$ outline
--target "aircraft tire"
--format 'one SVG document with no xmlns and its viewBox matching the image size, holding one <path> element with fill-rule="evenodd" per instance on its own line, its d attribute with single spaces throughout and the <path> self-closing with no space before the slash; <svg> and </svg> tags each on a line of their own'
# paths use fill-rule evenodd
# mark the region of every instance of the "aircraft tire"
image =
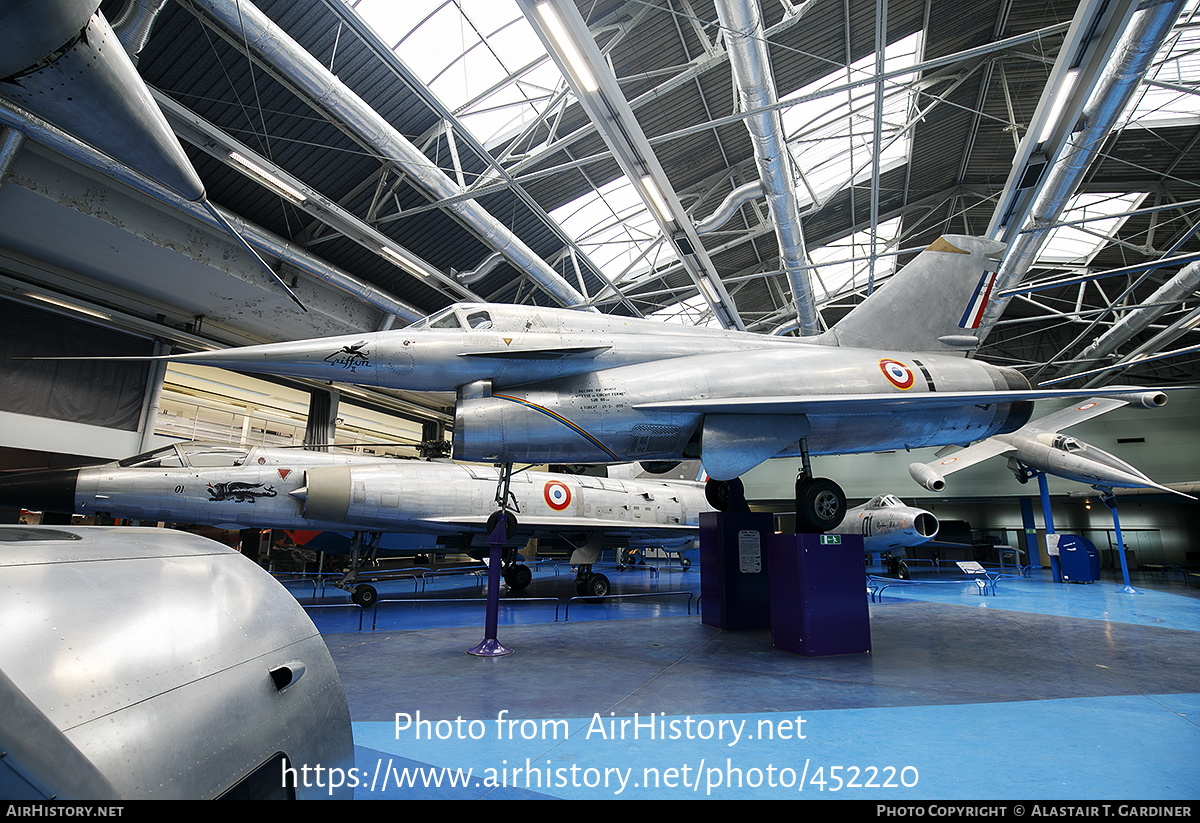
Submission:
<svg viewBox="0 0 1200 823">
<path fill-rule="evenodd" d="M 515 535 L 517 528 L 517 522 L 514 514 L 510 511 L 507 515 L 505 526 L 505 540 L 512 540 Z M 491 514 L 486 523 L 486 529 L 489 536 L 493 533 L 498 523 L 501 512 L 497 511 Z"/>
<path fill-rule="evenodd" d="M 685 557 L 681 557 L 680 562 L 683 569 L 686 570 L 690 568 L 691 562 L 689 558 Z"/>
<path fill-rule="evenodd" d="M 364 608 L 368 608 L 374 605 L 378 599 L 377 591 L 372 585 L 362 584 L 355 587 L 351 598 L 354 603 Z"/>
<path fill-rule="evenodd" d="M 532 583 L 532 573 L 528 566 L 521 564 L 515 564 L 504 572 L 504 578 L 506 582 L 511 589 L 520 591 L 525 589 Z"/>
<path fill-rule="evenodd" d="M 826 478 L 812 478 L 802 481 L 798 490 L 796 504 L 797 530 L 802 532 L 823 533 L 835 528 L 843 521 L 846 511 L 846 502 L 844 493 L 835 482 Z"/>
<path fill-rule="evenodd" d="M 705 484 L 705 494 L 707 502 L 715 509 L 722 512 L 738 509 L 739 501 L 744 501 L 744 487 L 739 477 L 728 481 L 720 481 L 709 479 Z"/>
<path fill-rule="evenodd" d="M 606 576 L 602 574 L 593 574 L 586 583 L 586 595 L 593 597 L 604 597 L 608 595 L 611 589 L 610 582 Z"/>
</svg>

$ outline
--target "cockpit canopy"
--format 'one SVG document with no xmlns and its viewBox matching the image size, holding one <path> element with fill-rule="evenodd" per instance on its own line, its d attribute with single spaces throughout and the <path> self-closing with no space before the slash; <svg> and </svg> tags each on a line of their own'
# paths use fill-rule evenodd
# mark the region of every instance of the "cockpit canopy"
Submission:
<svg viewBox="0 0 1200 823">
<path fill-rule="evenodd" d="M 416 329 L 455 329 L 486 330 L 491 329 L 493 324 L 491 313 L 488 309 L 460 306 L 450 306 L 412 324 L 409 328 Z"/>
<path fill-rule="evenodd" d="M 182 443 L 168 446 L 118 461 L 118 465 L 124 468 L 202 468 L 242 466 L 250 453 L 250 448 L 230 445 L 194 443 Z"/>
<path fill-rule="evenodd" d="M 1084 444 L 1072 437 L 1060 434 L 1055 437 L 1052 444 L 1053 448 L 1070 453 L 1080 452 L 1086 449 Z"/>
</svg>

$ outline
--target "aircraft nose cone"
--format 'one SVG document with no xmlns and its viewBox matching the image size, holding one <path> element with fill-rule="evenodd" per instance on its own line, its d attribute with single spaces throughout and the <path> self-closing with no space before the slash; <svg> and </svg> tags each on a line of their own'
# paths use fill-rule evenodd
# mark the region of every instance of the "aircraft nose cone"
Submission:
<svg viewBox="0 0 1200 823">
<path fill-rule="evenodd" d="M 0 506 L 20 507 L 35 511 L 48 511 L 71 514 L 75 512 L 75 495 L 79 469 L 53 469 L 44 471 L 15 474 L 0 477 Z"/>
</svg>

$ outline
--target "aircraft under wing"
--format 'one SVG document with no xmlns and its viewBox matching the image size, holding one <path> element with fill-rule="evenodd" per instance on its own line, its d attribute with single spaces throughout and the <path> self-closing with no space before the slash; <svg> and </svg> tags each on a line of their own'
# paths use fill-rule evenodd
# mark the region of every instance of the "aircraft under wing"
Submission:
<svg viewBox="0 0 1200 823">
<path fill-rule="evenodd" d="M 894 395 L 862 394 L 803 395 L 790 397 L 764 396 L 711 399 L 703 398 L 633 404 L 633 408 L 642 411 L 685 412 L 706 414 L 787 415 L 842 415 L 882 413 L 920 409 L 958 408 L 967 405 L 983 406 L 1004 403 L 1033 402 L 1040 400 L 1079 397 L 1078 390 L 1031 390 L 1026 391 L 916 392 Z M 1121 395 L 1130 393 L 1130 388 L 1113 388 L 1111 393 Z M 1113 406 L 1125 405 L 1126 401 Z"/>
<path fill-rule="evenodd" d="M 1010 468 L 1021 483 L 1040 473 L 1046 473 L 1089 485 L 1105 494 L 1111 494 L 1114 488 L 1153 488 L 1191 498 L 1191 496 L 1154 482 L 1138 469 L 1111 454 L 1073 437 L 1058 433 L 1062 429 L 1130 404 L 1151 408 L 1164 405 L 1167 399 L 1165 393 L 1154 391 L 1137 392 L 1126 389 L 1124 393 L 1092 398 L 1082 403 L 1050 414 L 1031 422 L 1014 432 L 995 435 L 948 456 L 926 464 L 910 463 L 909 471 L 914 480 L 927 489 L 940 492 L 946 488 L 945 476 L 992 457 L 1008 455 Z"/>
<path fill-rule="evenodd" d="M 1016 451 L 1016 447 L 1002 439 L 995 437 L 971 445 L 948 456 L 921 467 L 935 471 L 941 480 L 934 480 L 928 485 L 917 476 L 927 476 L 912 467 L 921 464 L 911 464 L 909 473 L 922 485 L 934 491 L 942 491 L 945 485 L 944 480 L 945 476 L 977 464 L 988 459 Z"/>
</svg>

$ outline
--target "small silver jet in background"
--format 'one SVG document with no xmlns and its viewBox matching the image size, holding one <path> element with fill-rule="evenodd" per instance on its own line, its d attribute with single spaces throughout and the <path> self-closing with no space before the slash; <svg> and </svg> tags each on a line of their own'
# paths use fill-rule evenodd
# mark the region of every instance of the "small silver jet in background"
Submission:
<svg viewBox="0 0 1200 823">
<path fill-rule="evenodd" d="M 927 464 L 911 463 L 908 471 L 917 483 L 932 491 L 941 492 L 946 488 L 945 476 L 993 457 L 1007 456 L 1009 467 L 1020 482 L 1025 483 L 1039 471 L 1092 486 L 1102 493 L 1111 494 L 1114 488 L 1154 488 L 1188 497 L 1190 496 L 1154 482 L 1135 467 L 1107 452 L 1064 434 L 1060 430 L 1129 404 L 1150 408 L 1163 406 L 1168 399 L 1162 391 L 1129 392 L 1123 396 L 1095 397 L 1077 405 L 1052 413 L 1030 423 L 1013 433 L 996 435 Z"/>
<path fill-rule="evenodd" d="M 936 516 L 926 510 L 906 505 L 893 494 L 878 495 L 860 506 L 849 509 L 844 520 L 832 533 L 862 535 L 864 542 L 864 549 L 866 554 L 885 554 L 902 556 L 906 548 L 918 546 L 927 542 L 937 536 L 939 525 Z"/>
</svg>

